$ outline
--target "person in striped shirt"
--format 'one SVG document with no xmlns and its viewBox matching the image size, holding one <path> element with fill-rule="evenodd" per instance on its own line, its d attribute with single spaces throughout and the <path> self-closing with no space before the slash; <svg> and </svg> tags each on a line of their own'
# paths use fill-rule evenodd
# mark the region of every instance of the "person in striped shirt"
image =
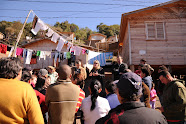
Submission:
<svg viewBox="0 0 186 124">
<path fill-rule="evenodd" d="M 80 88 L 80 84 L 82 84 L 84 82 L 83 77 L 83 76 L 80 72 L 79 74 L 75 74 L 73 75 L 71 81 L 72 79 L 72 83 L 78 85 Z M 80 90 L 78 102 L 76 108 L 76 113 L 78 111 L 81 105 L 82 101 L 85 97 L 85 93 L 81 88 Z"/>
</svg>

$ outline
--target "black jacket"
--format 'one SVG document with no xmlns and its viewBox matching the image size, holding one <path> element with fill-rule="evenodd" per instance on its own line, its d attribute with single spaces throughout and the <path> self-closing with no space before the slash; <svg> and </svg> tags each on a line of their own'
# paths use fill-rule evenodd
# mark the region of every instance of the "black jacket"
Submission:
<svg viewBox="0 0 186 124">
<path fill-rule="evenodd" d="M 167 124 L 167 122 L 164 116 L 159 112 L 155 110 L 145 107 L 141 102 L 133 101 L 131 102 L 124 103 L 120 105 L 119 105 L 115 108 L 111 110 L 110 110 L 109 114 L 102 118 L 96 121 L 96 124 Z"/>
<path fill-rule="evenodd" d="M 128 69 L 128 65 L 125 63 L 121 63 L 120 65 L 117 63 L 113 65 L 112 68 L 112 73 L 114 76 L 114 80 L 119 80 L 119 79 L 121 75 L 121 73 L 124 73 L 125 69 Z"/>
</svg>

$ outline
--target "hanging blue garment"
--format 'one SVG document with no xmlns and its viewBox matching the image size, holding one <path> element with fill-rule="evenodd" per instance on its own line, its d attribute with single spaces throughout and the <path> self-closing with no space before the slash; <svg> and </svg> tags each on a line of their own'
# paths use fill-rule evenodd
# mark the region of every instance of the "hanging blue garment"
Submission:
<svg viewBox="0 0 186 124">
<path fill-rule="evenodd" d="M 100 66 L 105 66 L 106 62 L 106 61 L 105 57 L 106 59 L 105 53 L 98 52 L 90 51 L 89 50 L 88 58 L 88 62 L 89 64 L 93 64 L 95 60 L 98 60 L 100 62 Z"/>
<path fill-rule="evenodd" d="M 105 53 L 106 59 L 112 59 L 113 57 L 113 52 L 107 52 Z"/>
</svg>

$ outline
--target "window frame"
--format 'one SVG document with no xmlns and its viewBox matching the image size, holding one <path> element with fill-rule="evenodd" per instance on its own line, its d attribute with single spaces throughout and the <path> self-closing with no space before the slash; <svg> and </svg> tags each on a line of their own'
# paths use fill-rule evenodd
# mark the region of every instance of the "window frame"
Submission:
<svg viewBox="0 0 186 124">
<path fill-rule="evenodd" d="M 165 22 L 161 21 L 146 21 L 145 24 L 146 40 L 165 40 L 166 39 L 165 26 Z M 163 33 L 164 37 L 162 38 L 158 38 L 157 35 L 158 31 L 157 33 L 157 23 L 162 23 L 163 25 L 163 31 L 164 35 Z M 154 26 L 155 38 L 149 38 L 148 31 L 148 24 L 153 24 Z"/>
</svg>

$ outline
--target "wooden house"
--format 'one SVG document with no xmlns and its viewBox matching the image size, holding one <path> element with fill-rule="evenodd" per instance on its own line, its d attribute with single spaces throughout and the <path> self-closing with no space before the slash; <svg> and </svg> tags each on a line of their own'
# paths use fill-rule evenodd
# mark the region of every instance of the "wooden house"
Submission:
<svg viewBox="0 0 186 124">
<path fill-rule="evenodd" d="M 106 40 L 106 38 L 107 36 L 100 33 L 94 33 L 96 34 L 91 34 L 88 39 L 88 41 L 86 41 L 86 45 L 92 46 L 93 47 L 98 48 L 98 52 L 101 48 L 101 50 L 106 50 L 106 44 L 105 46 Z"/>
<path fill-rule="evenodd" d="M 149 64 L 154 67 L 156 72 L 159 65 L 166 65 L 171 67 L 172 73 L 177 75 L 182 74 L 186 74 L 186 16 L 186 0 L 173 0 L 168 2 L 149 7 L 134 11 L 122 14 L 121 21 L 120 29 L 119 46 L 119 51 L 122 56 L 124 60 L 130 67 L 134 71 L 137 66 L 140 62 L 140 59 L 144 58 L 147 62 Z"/>
<path fill-rule="evenodd" d="M 23 48 L 35 50 L 40 51 L 51 51 L 56 49 L 58 42 L 56 43 L 52 42 L 48 37 L 48 39 L 44 38 L 46 39 L 41 39 L 35 40 L 21 46 Z M 54 58 L 50 57 L 46 57 L 45 61 L 44 59 L 40 59 L 40 61 L 37 57 L 36 61 L 38 61 L 34 64 L 26 65 L 24 63 L 24 67 L 29 66 L 34 69 L 39 69 L 44 68 L 48 66 L 54 66 Z M 82 52 L 80 56 L 76 56 L 76 59 L 81 59 L 83 64 L 87 63 L 87 59 L 88 59 L 86 54 L 82 54 Z M 67 49 L 67 45 L 64 45 L 61 51 L 61 52 L 65 52 L 69 51 Z M 65 58 L 62 62 L 61 60 L 59 64 L 68 64 L 68 60 L 66 59 Z"/>
</svg>

